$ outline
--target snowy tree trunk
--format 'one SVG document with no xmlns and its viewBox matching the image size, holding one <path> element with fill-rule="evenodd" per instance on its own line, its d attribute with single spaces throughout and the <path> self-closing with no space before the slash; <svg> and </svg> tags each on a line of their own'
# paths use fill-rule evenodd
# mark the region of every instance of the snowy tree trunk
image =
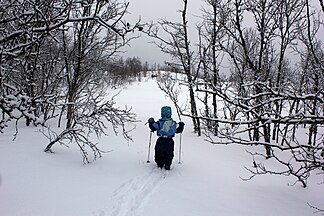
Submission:
<svg viewBox="0 0 324 216">
<path fill-rule="evenodd" d="M 213 15 L 212 22 L 211 44 L 212 54 L 212 61 L 213 81 L 212 85 L 215 87 L 218 86 L 218 81 L 219 73 L 218 75 L 217 56 L 216 52 L 217 36 L 218 31 L 217 22 L 217 17 L 218 13 L 217 8 L 217 1 L 213 1 L 215 2 L 212 2 L 212 11 Z M 213 118 L 216 119 L 218 118 L 217 109 L 217 94 L 215 93 L 212 94 L 213 106 Z M 216 121 L 213 126 L 214 126 L 213 131 L 215 136 L 217 136 L 218 132 L 218 124 Z"/>
</svg>

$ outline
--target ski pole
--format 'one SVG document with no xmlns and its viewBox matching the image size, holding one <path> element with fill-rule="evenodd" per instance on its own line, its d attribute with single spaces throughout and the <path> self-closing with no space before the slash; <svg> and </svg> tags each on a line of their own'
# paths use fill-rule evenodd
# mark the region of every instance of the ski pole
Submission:
<svg viewBox="0 0 324 216">
<path fill-rule="evenodd" d="M 148 152 L 147 163 L 150 163 L 150 154 L 151 140 L 153 131 L 150 131 L 149 145 Z"/>
<path fill-rule="evenodd" d="M 182 133 L 180 133 L 180 137 L 179 150 L 179 162 L 177 163 L 181 164 L 181 157 L 182 151 L 181 153 L 182 149 Z"/>
</svg>

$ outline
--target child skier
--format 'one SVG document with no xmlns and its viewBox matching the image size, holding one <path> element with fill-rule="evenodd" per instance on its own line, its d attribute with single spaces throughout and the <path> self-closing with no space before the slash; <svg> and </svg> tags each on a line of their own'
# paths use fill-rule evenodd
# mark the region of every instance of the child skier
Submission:
<svg viewBox="0 0 324 216">
<path fill-rule="evenodd" d="M 163 165 L 166 170 L 169 170 L 174 156 L 174 142 L 173 138 L 175 135 L 175 133 L 181 133 L 185 127 L 183 122 L 176 123 L 171 117 L 172 113 L 171 112 L 171 107 L 167 106 L 163 106 L 161 109 L 161 119 L 155 122 L 154 118 L 148 118 L 149 127 L 152 132 L 157 131 L 157 135 L 158 137 L 155 148 L 155 161 L 159 168 L 163 168 Z"/>
</svg>

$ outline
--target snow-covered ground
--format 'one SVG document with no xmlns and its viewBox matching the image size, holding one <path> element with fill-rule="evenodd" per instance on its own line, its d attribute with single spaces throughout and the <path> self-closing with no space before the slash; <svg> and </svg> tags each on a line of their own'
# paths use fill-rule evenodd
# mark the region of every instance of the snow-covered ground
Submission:
<svg viewBox="0 0 324 216">
<path fill-rule="evenodd" d="M 241 146 L 217 146 L 206 143 L 202 137 L 198 137 L 192 132 L 190 119 L 182 119 L 187 124 L 182 137 L 182 163 L 178 164 L 180 136 L 175 137 L 176 146 L 175 156 L 171 171 L 162 171 L 155 167 L 153 160 L 154 153 L 152 147 L 151 158 L 151 163 L 147 163 L 149 131 L 145 123 L 149 117 L 159 118 L 161 105 L 172 105 L 165 96 L 158 88 L 154 80 L 149 79 L 140 83 L 134 83 L 130 86 L 124 88 L 117 100 L 121 106 L 126 104 L 132 107 L 141 122 L 137 123 L 136 128 L 132 133 L 134 141 L 129 143 L 120 136 L 116 136 L 111 132 L 109 137 L 101 137 L 100 146 L 108 152 L 101 158 L 90 164 L 84 165 L 78 149 L 73 145 L 69 148 L 58 145 L 53 147 L 53 154 L 42 152 L 48 141 L 39 131 L 39 128 L 21 126 L 17 139 L 12 143 L 14 129 L 8 129 L 0 137 L 0 216 L 184 216 L 231 216 L 235 215 L 246 216 L 303 216 L 314 215 L 314 210 L 309 207 L 307 203 L 320 207 L 324 207 L 324 187 L 318 183 L 323 182 L 323 175 L 314 175 L 309 180 L 307 188 L 302 188 L 301 184 L 292 185 L 296 179 L 279 176 L 259 176 L 249 181 L 242 181 L 240 177 L 249 177 L 249 173 L 243 166 L 252 167 L 252 159 Z M 152 144 L 157 138 L 154 134 Z M 178 120 L 174 113 L 174 119 Z"/>
</svg>

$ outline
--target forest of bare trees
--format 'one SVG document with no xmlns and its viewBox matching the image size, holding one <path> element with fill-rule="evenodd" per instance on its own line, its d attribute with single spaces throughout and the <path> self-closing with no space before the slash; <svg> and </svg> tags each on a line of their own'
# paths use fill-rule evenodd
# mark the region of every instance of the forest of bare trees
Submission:
<svg viewBox="0 0 324 216">
<path fill-rule="evenodd" d="M 92 140 L 92 134 L 99 137 L 109 131 L 116 133 L 121 129 L 123 137 L 131 139 L 125 124 L 135 122 L 135 116 L 128 107 L 120 108 L 115 104 L 113 96 L 110 100 L 104 100 L 108 86 L 121 85 L 127 77 L 136 77 L 139 72 L 148 68 L 148 64 L 142 65 L 138 58 L 123 59 L 117 56 L 120 49 L 131 40 L 136 39 L 133 32 L 141 31 L 153 38 L 161 51 L 171 56 L 171 60 L 166 64 L 172 70 L 183 74 L 185 79 L 180 82 L 188 87 L 189 105 L 187 110 L 179 104 L 177 98 L 178 94 L 173 82 L 167 79 L 166 86 L 159 85 L 170 97 L 177 107 L 178 114 L 191 117 L 194 131 L 199 135 L 204 134 L 211 144 L 235 144 L 248 146 L 248 151 L 251 155 L 253 167 L 247 167 L 252 177 L 262 174 L 273 174 L 293 176 L 306 188 L 309 175 L 314 171 L 323 173 L 324 162 L 324 55 L 322 39 L 324 26 L 323 21 L 324 6 L 323 1 L 293 0 L 205 0 L 200 14 L 195 15 L 202 21 L 196 27 L 196 35 L 189 34 L 189 26 L 193 26 L 188 13 L 188 0 L 182 0 L 183 6 L 179 11 L 180 23 L 163 18 L 157 23 L 140 24 L 140 20 L 130 24 L 123 19 L 128 7 L 128 3 L 116 0 L 110 1 L 73 1 L 47 0 L 43 1 L 15 0 L 0 0 L 0 107 L 1 111 L 0 132 L 13 123 L 17 126 L 17 136 L 19 123 L 24 121 L 28 125 L 42 125 L 44 134 L 50 140 L 44 151 L 50 152 L 55 144 L 75 143 L 79 146 L 85 163 L 91 158 L 100 157 L 102 152 Z M 276 162 L 280 168 L 266 166 L 270 160 Z M 60 132 L 51 129 L 51 125 L 61 128 Z"/>
<path fill-rule="evenodd" d="M 139 20 L 131 25 L 123 20 L 128 7 L 128 3 L 115 0 L 111 1 L 63 1 L 57 0 L 35 1 L 24 0 L 2 1 L 0 3 L 0 103 L 1 113 L 0 132 L 13 120 L 17 126 L 19 122 L 25 121 L 27 126 L 32 124 L 45 126 L 43 134 L 49 138 L 49 143 L 45 149 L 46 152 L 51 152 L 52 146 L 57 143 L 66 144 L 66 140 L 76 144 L 80 147 L 84 162 L 89 162 L 89 149 L 93 154 L 93 159 L 101 155 L 101 151 L 92 140 L 91 133 L 100 136 L 107 133 L 107 121 L 111 125 L 112 131 L 116 133 L 116 128 L 120 127 L 125 138 L 130 138 L 125 127 L 125 123 L 135 122 L 135 115 L 127 108 L 120 108 L 116 106 L 113 97 L 109 100 L 105 100 L 106 89 L 117 72 L 107 69 L 107 65 L 111 65 L 117 62 L 116 53 L 126 44 L 135 37 L 128 34 L 140 30 Z M 137 58 L 129 58 L 121 67 L 131 67 L 129 71 L 139 71 Z M 63 129 L 58 133 L 51 129 L 51 124 L 56 124 Z M 65 126 L 61 126 L 63 117 Z M 16 136 L 19 133 L 17 128 Z M 48 123 L 52 119 L 56 120 Z"/>
<path fill-rule="evenodd" d="M 203 130 L 211 144 L 234 144 L 252 146 L 248 151 L 252 156 L 252 168 L 246 167 L 252 173 L 249 179 L 261 174 L 274 174 L 292 176 L 306 188 L 307 179 L 313 171 L 320 172 L 324 169 L 324 56 L 321 36 L 323 32 L 323 1 L 311 2 L 304 0 L 287 0 L 283 1 L 273 0 L 206 0 L 200 14 L 201 24 L 197 24 L 197 33 L 198 43 L 193 44 L 189 37 L 187 30 L 189 23 L 187 12 L 187 5 L 189 0 L 183 0 L 183 7 L 179 12 L 183 22 L 173 22 L 166 19 L 154 24 L 149 23 L 144 31 L 153 38 L 158 39 L 157 46 L 164 52 L 170 55 L 174 61 L 169 64 L 185 74 L 186 79 L 182 81 L 188 86 L 191 107 L 189 112 L 183 110 L 178 103 L 178 109 L 184 115 L 191 117 L 193 121 L 194 131 Z M 161 87 L 176 104 L 178 92 L 164 90 L 168 88 L 172 89 L 170 82 L 166 82 L 166 87 Z M 267 166 L 268 161 L 274 161 L 278 164 L 277 168 L 271 168 Z M 204 105 L 198 108 L 196 100 L 201 101 Z M 229 72 L 230 76 L 224 78 L 223 74 Z M 264 148 L 263 152 L 260 147 Z"/>
</svg>

